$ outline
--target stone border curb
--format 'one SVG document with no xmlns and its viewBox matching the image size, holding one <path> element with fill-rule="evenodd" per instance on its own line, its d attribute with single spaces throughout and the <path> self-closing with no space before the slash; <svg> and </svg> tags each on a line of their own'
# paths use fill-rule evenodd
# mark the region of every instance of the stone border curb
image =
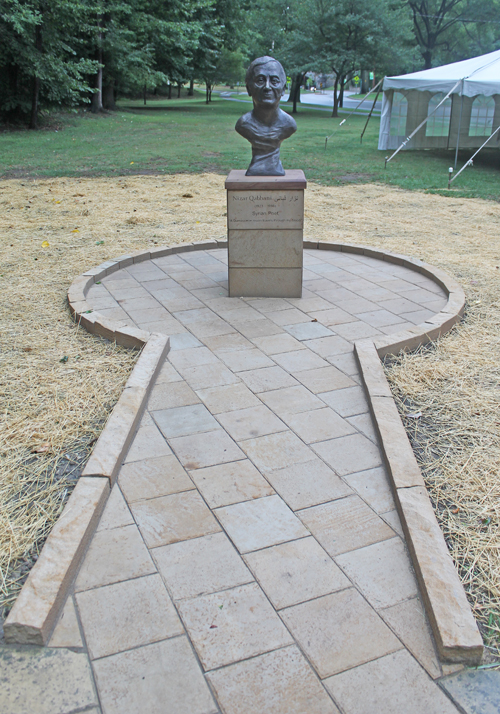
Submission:
<svg viewBox="0 0 500 714">
<path fill-rule="evenodd" d="M 395 500 L 440 658 L 444 662 L 471 664 L 480 664 L 483 653 L 482 639 L 472 613 L 463 587 L 450 555 L 442 532 L 438 523 L 417 462 L 387 382 L 375 343 L 368 340 L 355 343 L 355 352 L 389 475 Z"/>
<path fill-rule="evenodd" d="M 144 348 L 142 353 L 129 378 L 121 395 L 110 416 L 82 473 L 82 477 L 107 477 L 112 488 L 120 467 L 130 445 L 141 416 L 153 383 L 169 350 L 169 338 L 160 334 L 152 333 Z"/>
<path fill-rule="evenodd" d="M 9 644 L 47 645 L 77 571 L 96 528 L 119 469 L 132 440 L 154 381 L 169 350 L 169 338 L 164 335 L 144 333 L 147 337 L 143 350 L 127 382 L 62 513 L 51 531 L 36 563 L 32 569 L 4 625 L 5 641 Z"/>
<path fill-rule="evenodd" d="M 461 285 L 444 271 L 421 260 L 364 246 L 348 244 L 339 244 L 305 241 L 304 248 L 310 248 L 322 250 L 331 250 L 364 255 L 405 267 L 420 273 L 432 280 L 443 289 L 448 296 L 448 302 L 444 309 L 433 317 L 421 324 L 403 331 L 380 338 L 374 341 L 377 352 L 380 357 L 390 354 L 396 354 L 405 349 L 413 349 L 436 339 L 450 330 L 462 317 L 465 307 L 465 294 Z"/>
<path fill-rule="evenodd" d="M 395 263 L 419 272 L 437 283 L 448 295 L 447 305 L 442 311 L 420 325 L 376 340 L 363 340 L 355 342 L 355 352 L 391 482 L 395 500 L 439 654 L 442 661 L 469 664 L 479 664 L 483 654 L 482 639 L 431 504 L 422 475 L 400 417 L 381 363 L 381 358 L 389 354 L 396 354 L 405 349 L 411 350 L 436 339 L 450 330 L 462 317 L 465 307 L 465 294 L 459 283 L 444 271 L 419 260 L 362 246 L 343 245 L 332 249 L 361 254 Z M 325 243 L 317 248 L 327 249 Z"/>
<path fill-rule="evenodd" d="M 50 533 L 39 557 L 32 569 L 4 625 L 4 633 L 5 641 L 10 644 L 23 644 L 46 645 L 49 639 L 65 601 L 67 592 L 75 576 L 87 545 L 90 541 L 110 492 L 109 479 L 102 478 L 80 478 L 61 515 Z"/>
<path fill-rule="evenodd" d="M 150 333 L 130 326 L 122 325 L 115 321 L 107 319 L 97 311 L 93 310 L 90 304 L 86 300 L 86 295 L 93 284 L 98 283 L 106 276 L 133 264 L 162 257 L 173 254 L 213 248 L 227 248 L 227 240 L 208 240 L 194 243 L 181 244 L 123 255 L 113 260 L 107 261 L 77 277 L 70 286 L 67 296 L 70 311 L 75 321 L 89 332 L 105 338 L 127 348 L 141 349 L 150 337 Z"/>
<path fill-rule="evenodd" d="M 445 662 L 472 664 L 479 664 L 483 654 L 482 639 L 468 603 L 465 592 L 450 555 L 427 492 L 423 478 L 399 414 L 381 364 L 381 358 L 388 354 L 396 354 L 405 349 L 411 350 L 436 339 L 450 330 L 462 317 L 465 307 L 465 294 L 460 284 L 444 271 L 420 260 L 360 245 L 304 242 L 304 247 L 360 254 L 394 263 L 419 272 L 438 284 L 448 296 L 447 304 L 442 311 L 420 325 L 374 340 L 363 340 L 355 342 L 355 352 L 391 482 L 396 503 L 440 657 Z"/>
<path fill-rule="evenodd" d="M 436 339 L 450 330 L 462 317 L 465 307 L 465 294 L 459 283 L 444 271 L 419 260 L 362 246 L 342 245 L 339 250 L 361 254 L 395 263 L 418 271 L 438 284 L 448 295 L 447 305 L 441 312 L 418 326 L 375 340 L 362 340 L 355 343 L 355 352 L 391 482 L 396 503 L 440 657 L 443 661 L 470 664 L 480 664 L 483 652 L 482 639 L 434 512 L 417 462 L 400 417 L 381 364 L 381 358 L 388 354 L 396 354 L 405 349 L 411 350 Z M 324 243 L 317 248 L 328 249 Z"/>
</svg>

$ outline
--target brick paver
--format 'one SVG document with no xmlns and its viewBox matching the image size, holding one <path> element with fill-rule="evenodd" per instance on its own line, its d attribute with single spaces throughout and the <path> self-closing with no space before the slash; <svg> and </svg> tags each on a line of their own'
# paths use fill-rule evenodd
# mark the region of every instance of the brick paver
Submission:
<svg viewBox="0 0 500 714">
<path fill-rule="evenodd" d="M 356 254 L 305 250 L 304 290 L 302 299 L 228 299 L 225 249 L 170 256 L 132 266 L 111 275 L 90 290 L 86 300 L 102 313 L 121 316 L 132 326 L 163 331 L 171 336 L 171 352 L 157 379 L 143 417 L 65 610 L 67 621 L 74 621 L 73 602 L 92 664 L 103 713 L 276 714 L 361 714 L 381 711 L 414 714 L 458 711 L 435 681 L 444 675 L 433 645 L 353 355 L 353 341 L 406 329 L 431 317 L 446 304 L 445 295 L 430 279 L 402 267 Z M 63 625 L 61 621 L 51 643 L 57 645 Z"/>
</svg>

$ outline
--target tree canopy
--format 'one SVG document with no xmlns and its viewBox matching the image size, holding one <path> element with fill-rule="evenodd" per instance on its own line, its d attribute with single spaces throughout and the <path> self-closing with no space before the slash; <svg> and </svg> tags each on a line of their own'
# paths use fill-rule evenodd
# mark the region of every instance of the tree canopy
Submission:
<svg viewBox="0 0 500 714">
<path fill-rule="evenodd" d="M 117 96 L 138 96 L 166 86 L 190 84 L 191 94 L 194 81 L 205 83 L 207 102 L 216 83 L 234 84 L 243 80 L 245 67 L 254 57 L 269 53 L 281 61 L 292 80 L 290 99 L 296 104 L 307 72 L 326 73 L 334 78 L 336 103 L 350 77 L 361 71 L 375 71 L 378 76 L 416 70 L 498 49 L 500 41 L 500 0 L 242 0 L 84 0 L 0 0 L 0 121 L 26 120 L 33 129 L 37 127 L 39 111 L 57 107 L 89 105 L 96 112 L 114 107 Z"/>
</svg>

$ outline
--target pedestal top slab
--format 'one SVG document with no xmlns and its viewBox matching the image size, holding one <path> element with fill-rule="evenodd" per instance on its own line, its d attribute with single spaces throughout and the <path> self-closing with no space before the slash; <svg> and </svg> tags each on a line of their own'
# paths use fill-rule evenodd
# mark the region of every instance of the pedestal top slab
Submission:
<svg viewBox="0 0 500 714">
<path fill-rule="evenodd" d="M 299 169 L 285 171 L 285 176 L 245 176 L 245 170 L 231 170 L 225 182 L 225 188 L 228 190 L 264 190 L 305 189 L 307 185 L 307 182 L 303 171 Z"/>
</svg>

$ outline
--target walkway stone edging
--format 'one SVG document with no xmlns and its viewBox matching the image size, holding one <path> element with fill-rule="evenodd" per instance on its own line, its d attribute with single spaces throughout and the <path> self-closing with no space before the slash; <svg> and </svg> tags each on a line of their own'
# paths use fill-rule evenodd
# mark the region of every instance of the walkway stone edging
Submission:
<svg viewBox="0 0 500 714">
<path fill-rule="evenodd" d="M 153 382 L 169 349 L 168 337 L 119 324 L 94 311 L 86 300 L 87 290 L 105 276 L 135 263 L 176 253 L 226 247 L 227 241 L 211 240 L 138 252 L 103 263 L 75 279 L 68 291 L 69 306 L 74 319 L 89 331 L 130 348 L 141 348 L 146 345 L 67 505 L 51 533 L 4 626 L 6 642 L 46 645 L 72 581 L 95 528 L 117 474 L 122 457 L 129 445 Z M 444 661 L 474 664 L 481 660 L 483 648 L 481 638 L 431 505 L 422 476 L 404 429 L 382 368 L 380 357 L 424 344 L 447 332 L 459 320 L 464 311 L 465 295 L 460 285 L 443 271 L 418 260 L 365 246 L 304 241 L 304 248 L 361 254 L 416 270 L 437 283 L 448 295 L 448 302 L 444 310 L 420 325 L 375 341 L 363 340 L 355 343 L 355 350 L 392 483 L 397 505 L 440 656 Z"/>
<path fill-rule="evenodd" d="M 154 380 L 169 350 L 169 338 L 160 334 L 146 332 L 147 338 L 143 350 L 98 440 L 90 458 L 61 515 L 50 533 L 38 559 L 31 571 L 4 625 L 4 636 L 7 643 L 18 644 L 47 645 L 72 583 L 96 528 L 123 459 L 129 446 L 146 403 Z"/>
<path fill-rule="evenodd" d="M 434 340 L 451 329 L 460 320 L 465 308 L 465 295 L 461 285 L 445 272 L 418 260 L 389 254 L 385 257 L 381 251 L 363 248 L 363 254 L 396 262 L 400 260 L 403 266 L 415 269 L 432 279 L 449 294 L 445 309 L 421 325 L 374 341 L 364 340 L 355 343 L 355 352 L 391 482 L 396 503 L 440 657 L 443 661 L 477 664 L 482 660 L 483 643 L 460 580 L 435 515 L 417 462 L 400 417 L 381 364 L 381 358 L 388 354 L 396 354 L 405 349 L 410 350 Z M 351 246 L 341 247 L 348 253 Z"/>
<path fill-rule="evenodd" d="M 483 651 L 482 639 L 468 603 L 465 592 L 448 550 L 444 537 L 438 523 L 415 456 L 390 391 L 375 344 L 368 340 L 355 343 L 355 351 L 390 479 L 395 500 L 441 661 L 474 664 L 480 663 Z"/>
<path fill-rule="evenodd" d="M 355 352 L 391 482 L 395 500 L 405 534 L 440 657 L 444 661 L 478 665 L 483 655 L 483 642 L 435 515 L 417 462 L 383 371 L 381 360 L 385 355 L 398 353 L 403 350 L 411 350 L 436 339 L 450 330 L 462 317 L 465 307 L 465 294 L 460 284 L 444 271 L 419 260 L 362 246 L 311 243 L 304 247 L 338 250 L 361 254 L 395 263 L 418 271 L 438 284 L 448 295 L 447 305 L 442 311 L 422 324 L 374 341 L 364 340 L 355 343 Z"/>
</svg>

